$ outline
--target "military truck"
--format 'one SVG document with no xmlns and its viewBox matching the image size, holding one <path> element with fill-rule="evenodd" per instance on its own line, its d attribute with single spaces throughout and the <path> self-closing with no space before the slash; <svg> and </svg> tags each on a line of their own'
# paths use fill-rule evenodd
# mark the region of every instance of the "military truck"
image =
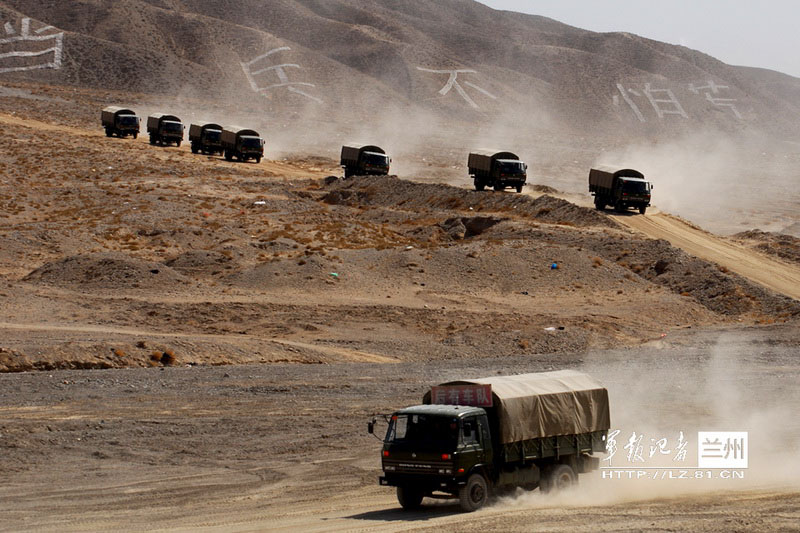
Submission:
<svg viewBox="0 0 800 533">
<path fill-rule="evenodd" d="M 640 172 L 633 169 L 619 169 L 615 167 L 603 166 L 598 166 L 591 169 L 589 175 L 589 192 L 594 195 L 595 208 L 602 211 L 607 206 L 611 206 L 618 211 L 624 211 L 631 207 L 638 208 L 640 214 L 645 214 L 651 200 L 651 192 L 653 185 L 644 179 L 644 175 Z"/>
<path fill-rule="evenodd" d="M 159 113 L 155 113 L 148 116 L 147 128 L 150 138 L 150 144 L 166 146 L 174 142 L 176 146 L 180 146 L 183 138 L 184 126 L 179 118 L 174 115 Z"/>
<path fill-rule="evenodd" d="M 342 145 L 340 165 L 344 168 L 344 177 L 348 178 L 355 175 L 388 175 L 391 161 L 383 149 L 375 145 L 363 145 L 356 143 Z"/>
<path fill-rule="evenodd" d="M 382 475 L 379 479 L 380 485 L 396 487 L 398 501 L 404 509 L 417 509 L 425 498 L 458 498 L 463 511 L 473 511 L 484 505 L 492 492 L 520 487 L 545 491 L 559 490 L 576 484 L 578 474 L 599 468 L 599 457 L 593 456 L 594 452 L 605 452 L 610 419 L 607 390 L 593 378 L 577 371 L 561 371 L 452 381 L 434 387 L 424 395 L 422 404 L 402 409 L 388 417 L 389 422 L 382 449 Z M 376 418 L 368 424 L 368 431 L 374 434 Z"/>
<path fill-rule="evenodd" d="M 108 106 L 101 111 L 101 121 L 102 125 L 105 129 L 106 136 L 109 137 L 116 135 L 123 138 L 131 134 L 135 140 L 140 130 L 140 119 L 133 110 L 116 106 Z"/>
<path fill-rule="evenodd" d="M 501 191 L 508 187 L 514 188 L 520 193 L 526 181 L 526 175 L 527 165 L 519 159 L 517 155 L 511 152 L 482 150 L 471 152 L 468 157 L 469 174 L 473 178 L 475 191 L 483 191 L 485 187 L 491 187 L 496 191 Z"/>
<path fill-rule="evenodd" d="M 264 141 L 256 130 L 242 128 L 235 126 L 227 127 L 222 130 L 221 139 L 224 155 L 226 160 L 231 161 L 235 158 L 241 161 L 245 162 L 249 159 L 254 159 L 256 163 L 260 162 L 263 156 L 264 146 Z"/>
<path fill-rule="evenodd" d="M 213 123 L 205 124 L 191 124 L 189 128 L 189 137 L 192 153 L 200 153 L 212 155 L 215 154 L 223 155 L 223 149 L 221 140 L 221 136 L 223 127 L 221 125 Z"/>
</svg>

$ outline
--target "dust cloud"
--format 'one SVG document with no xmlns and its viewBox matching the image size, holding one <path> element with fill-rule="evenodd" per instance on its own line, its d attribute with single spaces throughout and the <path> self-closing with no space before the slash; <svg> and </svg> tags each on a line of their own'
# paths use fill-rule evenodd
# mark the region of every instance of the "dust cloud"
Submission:
<svg viewBox="0 0 800 533">
<path fill-rule="evenodd" d="M 609 361 L 590 357 L 583 370 L 600 379 L 609 389 L 612 431 L 618 429 L 616 454 L 611 459 L 601 454 L 601 471 L 580 476 L 578 488 L 561 493 L 545 494 L 521 490 L 498 501 L 499 506 L 531 507 L 606 505 L 633 501 L 761 489 L 799 489 L 800 485 L 796 475 L 800 467 L 800 424 L 795 413 L 800 395 L 796 389 L 796 355 L 790 348 L 773 348 L 762 340 L 754 341 L 742 333 L 723 333 L 712 346 L 700 348 L 694 347 L 657 349 L 639 360 L 635 350 L 621 351 Z M 748 468 L 719 470 L 697 469 L 698 431 L 748 431 Z M 625 447 L 634 433 L 641 438 L 643 461 L 629 461 Z M 685 461 L 676 460 L 680 432 L 687 442 Z M 665 437 L 667 454 L 662 454 L 657 441 Z M 640 467 L 662 467 L 668 471 Z"/>
<path fill-rule="evenodd" d="M 796 190 L 797 176 L 796 172 L 797 148 L 789 144 L 749 134 L 732 135 L 710 130 L 688 135 L 675 140 L 630 145 L 604 154 L 596 163 L 640 170 L 654 184 L 653 203 L 658 209 L 684 217 L 714 232 L 729 234 L 755 228 L 770 231 L 780 231 L 798 221 L 797 205 L 800 199 Z"/>
</svg>

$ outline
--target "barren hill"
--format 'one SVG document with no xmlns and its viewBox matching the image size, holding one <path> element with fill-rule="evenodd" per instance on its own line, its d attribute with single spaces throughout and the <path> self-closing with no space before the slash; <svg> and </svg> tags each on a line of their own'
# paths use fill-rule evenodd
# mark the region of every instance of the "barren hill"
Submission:
<svg viewBox="0 0 800 533">
<path fill-rule="evenodd" d="M 496 11 L 471 0 L 304 0 L 213 2 L 198 0 L 77 0 L 72 2 L 9 0 L 0 5 L 6 36 L 3 51 L 34 51 L 38 55 L 3 57 L 0 72 L 1 79 L 28 80 L 157 94 L 174 100 L 199 97 L 260 110 L 276 120 L 309 115 L 343 122 L 372 124 L 411 118 L 428 122 L 490 124 L 495 128 L 609 130 L 657 133 L 694 130 L 700 126 L 732 131 L 769 126 L 770 131 L 794 131 L 800 103 L 800 80 L 776 72 L 729 66 L 701 52 L 621 33 L 602 34 L 577 29 L 543 17 Z M 40 40 L 20 39 L 26 24 L 30 36 Z"/>
</svg>

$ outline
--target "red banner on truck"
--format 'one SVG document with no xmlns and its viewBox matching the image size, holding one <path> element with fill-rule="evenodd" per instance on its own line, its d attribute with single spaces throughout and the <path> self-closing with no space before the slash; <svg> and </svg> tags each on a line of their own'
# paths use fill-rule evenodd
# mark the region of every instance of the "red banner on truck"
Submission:
<svg viewBox="0 0 800 533">
<path fill-rule="evenodd" d="M 436 404 L 458 405 L 482 407 L 492 407 L 493 403 L 492 398 L 491 384 L 465 384 L 460 385 L 433 386 L 431 389 L 431 403 Z"/>
</svg>

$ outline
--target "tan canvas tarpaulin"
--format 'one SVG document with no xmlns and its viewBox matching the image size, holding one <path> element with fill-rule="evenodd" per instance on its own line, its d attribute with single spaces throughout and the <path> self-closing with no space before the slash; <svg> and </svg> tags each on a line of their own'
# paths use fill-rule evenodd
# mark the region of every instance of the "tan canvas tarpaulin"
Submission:
<svg viewBox="0 0 800 533">
<path fill-rule="evenodd" d="M 570 370 L 563 370 L 554 372 L 501 376 L 449 382 L 441 385 L 471 384 L 491 384 L 493 399 L 499 422 L 501 442 L 508 443 L 547 436 L 564 435 L 608 430 L 610 426 L 608 391 L 595 379 L 583 373 Z"/>
</svg>

